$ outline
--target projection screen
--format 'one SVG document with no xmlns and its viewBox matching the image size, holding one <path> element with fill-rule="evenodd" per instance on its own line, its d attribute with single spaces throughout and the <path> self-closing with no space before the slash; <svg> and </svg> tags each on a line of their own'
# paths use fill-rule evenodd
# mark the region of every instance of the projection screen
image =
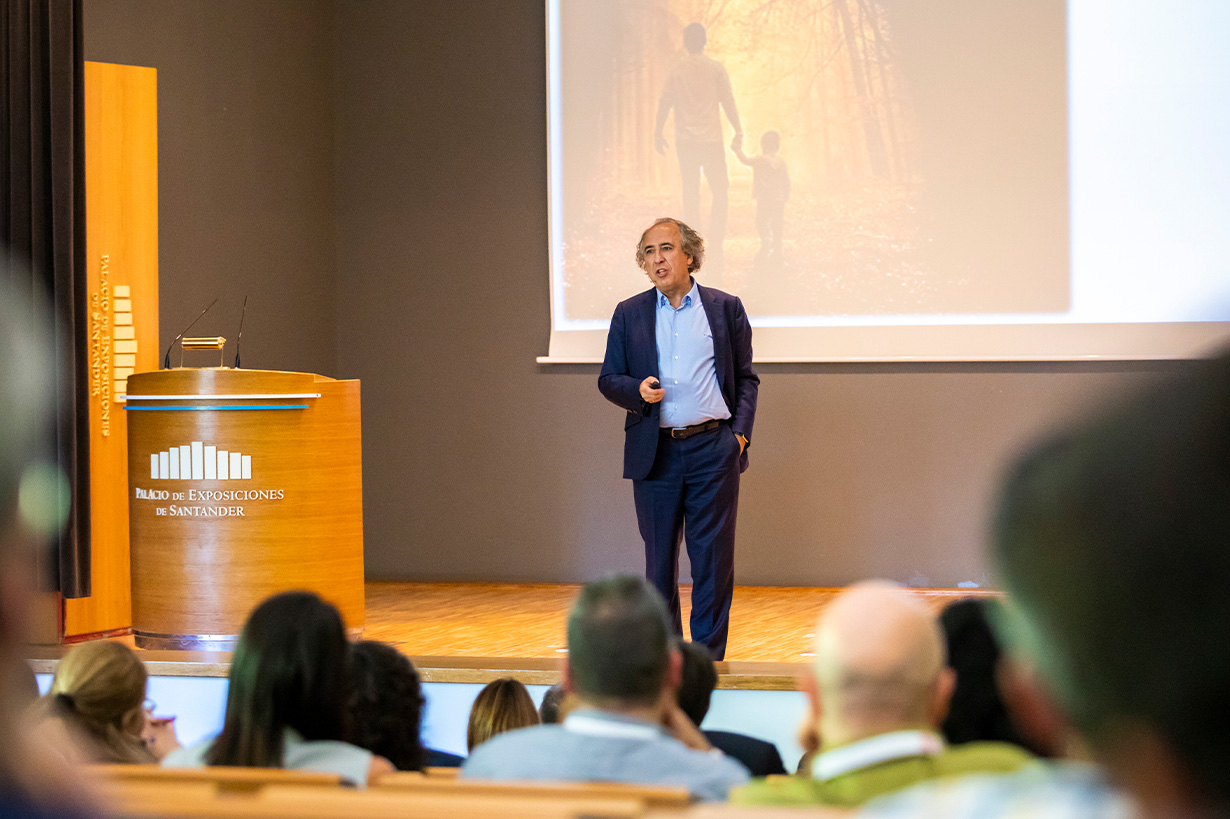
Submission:
<svg viewBox="0 0 1230 819">
<path fill-rule="evenodd" d="M 601 361 L 614 305 L 650 286 L 633 257 L 641 231 L 660 215 L 680 217 L 705 235 L 708 254 L 696 280 L 741 296 L 751 318 L 759 361 L 1154 359 L 1199 356 L 1230 340 L 1230 48 L 1230 4 L 1220 0 L 995 0 L 547 0 L 549 213 L 552 334 L 546 363 Z"/>
</svg>

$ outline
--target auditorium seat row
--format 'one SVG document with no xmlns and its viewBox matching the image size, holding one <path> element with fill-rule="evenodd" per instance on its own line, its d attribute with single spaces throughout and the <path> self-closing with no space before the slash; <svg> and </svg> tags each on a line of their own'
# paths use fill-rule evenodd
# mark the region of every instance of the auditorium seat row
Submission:
<svg viewBox="0 0 1230 819">
<path fill-rule="evenodd" d="M 425 773 L 399 772 L 387 775 L 366 791 L 343 787 L 337 775 L 275 769 L 214 767 L 197 769 L 166 769 L 150 765 L 108 765 L 93 767 L 101 794 L 117 815 L 142 819 L 146 817 L 254 819 L 321 819 L 344 816 L 365 819 L 437 817 L 444 819 L 493 819 L 497 817 L 607 817 L 615 819 L 661 815 L 680 817 L 768 815 L 761 811 L 714 806 L 689 806 L 688 792 L 683 788 L 613 783 L 516 783 L 457 780 L 454 769 L 430 769 Z"/>
</svg>

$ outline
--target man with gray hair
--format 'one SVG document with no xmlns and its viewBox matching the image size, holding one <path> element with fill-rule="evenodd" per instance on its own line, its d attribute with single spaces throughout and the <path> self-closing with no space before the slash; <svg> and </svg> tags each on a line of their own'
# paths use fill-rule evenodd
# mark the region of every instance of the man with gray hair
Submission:
<svg viewBox="0 0 1230 819">
<path fill-rule="evenodd" d="M 747 467 L 759 382 L 752 363 L 752 327 L 742 303 L 736 296 L 699 284 L 694 276 L 705 261 L 705 242 L 696 231 L 679 220 L 667 217 L 657 220 L 641 234 L 634 257 L 654 286 L 618 304 L 611 320 L 605 357 L 598 381 L 599 391 L 624 411 L 624 477 L 632 480 L 638 526 L 645 548 L 646 576 L 666 601 L 675 634 L 682 636 L 681 607 L 678 585 L 678 553 L 684 530 L 692 572 L 691 640 L 706 645 L 715 659 L 724 659 L 729 634 L 729 615 L 734 585 L 734 550 L 740 475 Z"/>
<path fill-rule="evenodd" d="M 580 702 L 559 725 L 540 725 L 503 733 L 476 748 L 462 768 L 461 777 L 478 779 L 560 781 L 612 781 L 685 786 L 696 800 L 723 800 L 731 786 L 747 781 L 747 770 L 713 749 L 677 706 L 676 693 L 680 678 L 681 660 L 670 633 L 664 604 L 654 589 L 640 577 L 615 576 L 586 585 L 575 603 L 567 628 L 569 653 L 564 671 L 564 689 Z"/>
<path fill-rule="evenodd" d="M 801 682 L 811 704 L 810 718 L 821 741 L 808 775 L 758 781 L 731 794 L 733 803 L 762 805 L 821 804 L 850 807 L 926 779 L 971 773 L 1015 771 L 1031 759 L 1023 749 L 1004 743 L 976 742 L 948 748 L 939 732 L 955 682 L 955 675 L 946 665 L 943 637 L 935 617 L 920 599 L 906 590 L 882 580 L 856 584 L 841 594 L 823 612 L 817 628 L 814 666 Z"/>
</svg>

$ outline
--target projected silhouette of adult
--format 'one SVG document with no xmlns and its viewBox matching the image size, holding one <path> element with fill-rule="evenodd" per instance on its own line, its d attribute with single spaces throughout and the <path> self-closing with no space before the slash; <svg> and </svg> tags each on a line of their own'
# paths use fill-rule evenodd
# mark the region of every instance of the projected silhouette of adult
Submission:
<svg viewBox="0 0 1230 819">
<path fill-rule="evenodd" d="M 597 386 L 606 398 L 629 412 L 625 418 L 624 477 L 632 480 L 639 529 L 645 546 L 647 578 L 666 599 L 676 633 L 682 633 L 678 582 L 678 551 L 684 530 L 692 571 L 691 640 L 707 645 L 717 660 L 725 657 L 733 583 L 734 538 L 740 473 L 745 470 L 756 405 L 759 380 L 752 367 L 751 326 L 739 298 L 695 282 L 691 274 L 700 269 L 706 253 L 703 239 L 684 222 L 662 218 L 642 234 L 635 258 L 655 286 L 617 305 L 610 325 L 606 354 Z"/>
<path fill-rule="evenodd" d="M 655 127 L 655 149 L 663 155 L 668 147 L 663 131 L 668 116 L 673 108 L 676 148 L 681 178 L 684 219 L 694 224 L 699 224 L 700 206 L 700 175 L 702 168 L 712 196 L 711 218 L 707 229 L 711 264 L 720 267 L 727 222 L 729 178 L 726 163 L 726 149 L 719 106 L 734 129 L 732 146 L 742 147 L 743 132 L 728 73 L 722 63 L 703 54 L 707 39 L 706 28 L 695 21 L 684 28 L 683 37 L 686 55 L 675 63 L 670 70 L 659 101 Z"/>
</svg>

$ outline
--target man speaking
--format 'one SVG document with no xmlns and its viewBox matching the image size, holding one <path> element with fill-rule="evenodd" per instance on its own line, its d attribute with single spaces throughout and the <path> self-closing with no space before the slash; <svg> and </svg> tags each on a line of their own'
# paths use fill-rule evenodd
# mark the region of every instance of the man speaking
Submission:
<svg viewBox="0 0 1230 819">
<path fill-rule="evenodd" d="M 611 323 L 598 387 L 606 398 L 629 412 L 625 421 L 624 477 L 632 479 L 638 522 L 646 553 L 646 576 L 667 602 L 676 633 L 682 633 L 678 584 L 678 550 L 684 531 L 692 573 L 691 639 L 708 646 L 715 659 L 724 659 L 729 627 L 739 476 L 746 468 L 759 380 L 752 367 L 751 326 L 739 298 L 696 283 L 691 274 L 701 268 L 705 251 L 703 238 L 677 219 L 659 219 L 642 234 L 635 257 L 655 287 L 617 305 Z"/>
</svg>

